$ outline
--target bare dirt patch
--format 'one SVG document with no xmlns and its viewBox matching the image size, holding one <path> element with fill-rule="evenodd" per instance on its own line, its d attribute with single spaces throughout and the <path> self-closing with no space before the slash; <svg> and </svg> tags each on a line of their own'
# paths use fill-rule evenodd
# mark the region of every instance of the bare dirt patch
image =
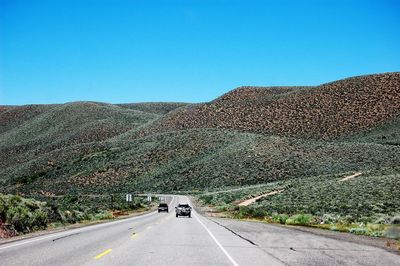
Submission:
<svg viewBox="0 0 400 266">
<path fill-rule="evenodd" d="M 267 194 L 263 194 L 256 197 L 251 198 L 247 200 L 243 201 L 238 204 L 238 206 L 247 206 L 253 203 L 257 200 L 266 196 L 269 196 L 274 195 L 280 193 L 284 191 L 284 189 L 280 190 L 278 190 L 266 193 Z"/>
<path fill-rule="evenodd" d="M 15 232 L 9 228 L 10 227 L 5 224 L 2 224 L 0 220 L 0 239 L 3 238 L 8 238 L 14 236 L 15 236 Z"/>
<path fill-rule="evenodd" d="M 359 176 L 362 175 L 362 172 L 358 172 L 354 174 L 349 176 L 343 177 L 343 178 L 338 181 L 340 182 L 346 181 L 348 180 Z"/>
</svg>

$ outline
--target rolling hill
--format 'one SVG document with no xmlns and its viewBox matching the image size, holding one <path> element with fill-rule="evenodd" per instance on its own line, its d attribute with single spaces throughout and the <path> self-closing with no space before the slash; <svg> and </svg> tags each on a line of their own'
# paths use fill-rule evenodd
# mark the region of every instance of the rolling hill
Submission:
<svg viewBox="0 0 400 266">
<path fill-rule="evenodd" d="M 92 195 L 106 195 L 131 191 L 173 192 L 180 191 L 203 191 L 253 185 L 286 182 L 293 188 L 297 184 L 307 187 L 313 182 L 329 192 L 328 184 L 333 184 L 332 178 L 354 172 L 361 172 L 369 180 L 386 179 L 386 187 L 398 188 L 400 168 L 400 72 L 350 78 L 313 87 L 240 87 L 208 103 L 197 104 L 167 103 L 111 104 L 91 102 L 78 102 L 52 105 L 0 106 L 0 192 L 26 195 L 42 199 L 60 197 L 67 194 Z M 348 182 L 335 191 L 346 191 L 347 195 L 352 191 L 352 182 Z M 355 200 L 365 198 L 366 189 L 355 190 Z M 380 197 L 378 192 L 377 197 L 385 204 L 389 196 Z M 399 199 L 399 195 L 390 195 L 391 201 Z M 394 207 L 384 211 L 393 215 Z M 276 198 L 285 199 L 289 196 L 277 195 Z M 292 194 L 291 201 L 295 201 L 296 196 Z"/>
<path fill-rule="evenodd" d="M 317 139 L 333 139 L 368 130 L 397 117 L 400 115 L 400 72 L 354 77 L 313 87 L 240 87 L 209 103 L 188 106 L 171 113 L 157 123 L 150 127 L 143 134 L 155 131 L 161 132 L 193 128 L 218 128 L 271 135 Z"/>
<path fill-rule="evenodd" d="M 66 147 L 79 144 L 102 141 L 127 131 L 132 130 L 141 125 L 158 117 L 155 114 L 122 108 L 114 105 L 85 102 L 81 102 L 52 106 L 31 106 L 15 107 L 8 111 L 1 113 L 0 119 L 2 126 L 2 132 L 0 142 L 1 157 L 0 161 L 2 167 L 12 166 L 31 159 L 39 154 Z"/>
</svg>

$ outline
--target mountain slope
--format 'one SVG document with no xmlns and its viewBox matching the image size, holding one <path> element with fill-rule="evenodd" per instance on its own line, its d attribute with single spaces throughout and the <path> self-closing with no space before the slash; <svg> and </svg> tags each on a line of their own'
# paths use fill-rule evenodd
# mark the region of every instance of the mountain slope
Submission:
<svg viewBox="0 0 400 266">
<path fill-rule="evenodd" d="M 0 106 L 0 134 L 14 127 L 18 126 L 40 114 L 53 108 L 55 105 L 27 105 L 23 106 Z"/>
<path fill-rule="evenodd" d="M 3 179 L 3 186 L 7 191 L 40 194 L 42 190 L 59 195 L 76 192 L 90 194 L 111 191 L 169 191 L 214 188 L 229 186 L 247 185 L 314 176 L 338 174 L 354 171 L 361 171 L 365 173 L 399 173 L 400 157 L 400 147 L 391 145 L 300 140 L 281 137 L 264 136 L 259 134 L 232 132 L 212 129 L 196 129 L 154 135 L 125 142 L 109 140 L 101 143 L 80 145 L 43 154 L 30 161 L 0 172 Z"/>
<path fill-rule="evenodd" d="M 219 128 L 272 135 L 319 139 L 332 139 L 365 131 L 396 118 L 400 116 L 400 72 L 354 77 L 314 87 L 245 87 L 239 88 L 209 103 L 194 105 L 190 105 L 169 114 L 142 133 L 144 135 L 154 132 L 165 132 L 193 128 Z"/>
<path fill-rule="evenodd" d="M 156 119 L 161 116 L 155 112 L 144 112 L 121 107 L 109 104 L 90 102 L 75 102 L 59 105 L 43 105 L 12 107 L 10 109 L 0 113 L 0 118 L 2 122 L 2 130 L 0 134 L 0 166 L 4 168 L 28 161 L 36 157 L 41 154 L 55 150 L 86 143 L 100 142 L 130 130 L 134 130 L 138 127 Z M 147 110 L 152 110 L 150 106 Z"/>
<path fill-rule="evenodd" d="M 168 103 L 155 102 L 151 103 L 137 103 L 121 104 L 117 104 L 118 106 L 134 110 L 136 110 L 149 113 L 153 113 L 157 114 L 162 115 L 166 114 L 175 109 L 188 105 L 187 103 Z"/>
<path fill-rule="evenodd" d="M 383 122 L 372 128 L 358 133 L 340 138 L 341 141 L 348 141 L 355 142 L 353 141 L 361 142 L 376 143 L 388 145 L 396 145 L 400 146 L 400 118 L 396 118 L 388 121 Z"/>
<path fill-rule="evenodd" d="M 354 171 L 373 174 L 395 174 L 399 172 L 400 149 L 398 145 L 399 94 L 400 72 L 351 78 L 315 87 L 241 87 L 205 104 L 160 103 L 111 105 L 103 103 L 81 102 L 60 105 L 8 107 L 1 107 L 2 130 L 0 134 L 0 192 L 18 192 L 37 195 L 43 191 L 59 195 L 76 192 L 85 193 L 106 193 L 110 191 L 140 190 L 149 191 L 170 191 L 190 189 L 205 189 L 226 186 L 247 185 L 315 176 L 334 175 Z"/>
</svg>

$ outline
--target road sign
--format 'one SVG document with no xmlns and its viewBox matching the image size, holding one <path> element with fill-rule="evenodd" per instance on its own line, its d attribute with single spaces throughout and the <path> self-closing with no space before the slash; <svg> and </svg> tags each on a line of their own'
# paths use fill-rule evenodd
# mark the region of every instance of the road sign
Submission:
<svg viewBox="0 0 400 266">
<path fill-rule="evenodd" d="M 132 202 L 132 194 L 126 194 L 126 201 L 128 202 Z"/>
</svg>

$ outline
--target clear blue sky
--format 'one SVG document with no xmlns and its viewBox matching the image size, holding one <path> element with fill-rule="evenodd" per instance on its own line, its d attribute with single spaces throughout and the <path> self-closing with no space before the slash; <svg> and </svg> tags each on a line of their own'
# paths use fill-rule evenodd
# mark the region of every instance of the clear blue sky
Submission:
<svg viewBox="0 0 400 266">
<path fill-rule="evenodd" d="M 238 86 L 245 85 L 314 85 L 355 75 L 383 72 L 400 71 L 400 1 L 368 0 L 301 1 L 201 0 L 170 1 L 52 0 L 0 0 L 0 104 L 57 103 L 81 100 L 101 101 L 114 103 L 154 101 L 173 101 L 196 102 L 208 101 Z"/>
</svg>

